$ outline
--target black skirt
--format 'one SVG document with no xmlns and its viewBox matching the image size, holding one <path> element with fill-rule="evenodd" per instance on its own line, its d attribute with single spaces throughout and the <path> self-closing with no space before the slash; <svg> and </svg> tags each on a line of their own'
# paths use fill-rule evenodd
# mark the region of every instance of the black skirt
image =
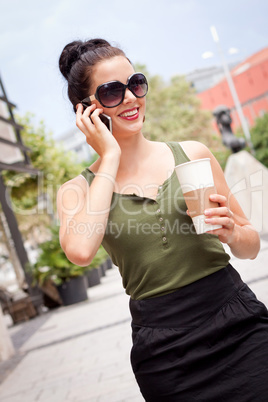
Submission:
<svg viewBox="0 0 268 402">
<path fill-rule="evenodd" d="M 257 300 L 254 294 L 242 280 L 236 270 L 229 263 L 227 267 L 194 283 L 184 287 L 171 294 L 145 300 L 130 300 L 130 309 L 132 316 L 132 330 L 133 346 L 131 352 L 131 362 L 134 373 L 144 399 L 149 402 L 268 402 L 268 313 L 264 304 Z"/>
</svg>

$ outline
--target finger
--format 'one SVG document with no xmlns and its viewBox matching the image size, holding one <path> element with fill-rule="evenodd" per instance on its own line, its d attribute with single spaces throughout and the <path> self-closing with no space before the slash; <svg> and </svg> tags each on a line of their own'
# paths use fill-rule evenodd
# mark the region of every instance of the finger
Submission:
<svg viewBox="0 0 268 402">
<path fill-rule="evenodd" d="M 220 207 L 207 209 L 204 211 L 204 215 L 209 216 L 224 216 L 233 217 L 233 214 L 227 207 L 223 206 L 225 207 Z"/>
<path fill-rule="evenodd" d="M 90 129 L 92 129 L 92 128 L 94 125 L 91 119 L 92 112 L 95 110 L 96 106 L 95 104 L 88 106 L 84 111 L 81 117 L 81 120 L 84 126 Z"/>
<path fill-rule="evenodd" d="M 96 105 L 94 104 L 91 105 L 85 108 L 84 113 L 83 111 L 83 116 L 88 117 L 86 118 L 90 117 L 93 112 L 96 108 Z"/>
<path fill-rule="evenodd" d="M 94 124 L 98 128 L 102 127 L 99 125 L 103 124 L 99 117 L 101 113 L 102 114 L 103 113 L 103 109 L 101 108 L 96 108 L 92 114 L 91 113 L 91 118 Z"/>
<path fill-rule="evenodd" d="M 234 224 L 233 220 L 226 216 L 222 217 L 214 217 L 205 219 L 205 222 L 212 225 L 220 225 L 227 228 L 231 228 Z"/>
<path fill-rule="evenodd" d="M 80 103 L 76 105 L 76 116 L 80 115 L 81 116 L 83 112 L 83 105 Z"/>
<path fill-rule="evenodd" d="M 225 228 L 218 228 L 216 229 L 207 231 L 206 233 L 208 233 L 220 235 L 226 235 L 227 231 Z"/>
<path fill-rule="evenodd" d="M 92 109 L 92 105 L 88 107 L 84 110 L 84 106 L 80 103 L 77 107 L 76 120 L 76 125 L 85 135 L 86 133 L 86 132 L 92 123 L 90 120 L 89 116 L 91 112 L 89 111 Z"/>
<path fill-rule="evenodd" d="M 205 232 L 208 234 L 211 234 L 223 237 L 227 237 L 228 235 L 228 230 L 223 228 L 218 228 L 220 229 L 216 229 Z"/>
<path fill-rule="evenodd" d="M 230 210 L 228 210 L 228 216 L 233 219 L 234 219 L 234 213 Z"/>
<path fill-rule="evenodd" d="M 225 196 L 218 194 L 211 194 L 209 197 L 210 200 L 214 202 L 218 202 L 218 203 L 222 204 L 226 203 L 227 199 Z"/>
<path fill-rule="evenodd" d="M 80 102 L 76 107 L 76 125 L 82 132 L 84 128 L 84 123 L 83 125 L 81 118 L 82 120 L 83 111 L 84 109 L 82 104 Z"/>
</svg>

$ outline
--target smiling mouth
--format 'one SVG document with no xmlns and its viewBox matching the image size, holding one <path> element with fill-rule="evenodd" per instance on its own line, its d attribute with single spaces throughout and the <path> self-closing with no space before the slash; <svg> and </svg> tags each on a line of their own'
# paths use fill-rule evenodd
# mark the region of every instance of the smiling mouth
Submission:
<svg viewBox="0 0 268 402">
<path fill-rule="evenodd" d="M 120 114 L 119 116 L 122 117 L 126 118 L 131 117 L 132 117 L 138 114 L 138 108 L 133 108 L 135 109 L 129 110 Z"/>
</svg>

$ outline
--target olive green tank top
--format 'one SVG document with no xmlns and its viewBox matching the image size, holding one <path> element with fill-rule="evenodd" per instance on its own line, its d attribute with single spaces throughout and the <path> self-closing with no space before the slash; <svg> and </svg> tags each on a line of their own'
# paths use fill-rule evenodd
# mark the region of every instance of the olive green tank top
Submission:
<svg viewBox="0 0 268 402">
<path fill-rule="evenodd" d="M 197 235 L 191 219 L 186 213 L 187 209 L 175 171 L 159 188 L 156 200 L 132 194 L 125 195 L 113 193 L 112 201 L 106 231 L 102 244 L 110 256 L 114 264 L 118 266 L 126 292 L 134 299 L 142 299 L 154 297 L 173 292 L 181 287 L 196 281 L 221 269 L 227 265 L 230 258 L 225 251 L 217 236 L 208 234 Z M 189 159 L 179 144 L 174 142 L 167 143 L 173 153 L 176 165 L 189 161 Z M 90 185 L 94 178 L 94 174 L 89 169 L 85 169 L 82 174 Z"/>
</svg>

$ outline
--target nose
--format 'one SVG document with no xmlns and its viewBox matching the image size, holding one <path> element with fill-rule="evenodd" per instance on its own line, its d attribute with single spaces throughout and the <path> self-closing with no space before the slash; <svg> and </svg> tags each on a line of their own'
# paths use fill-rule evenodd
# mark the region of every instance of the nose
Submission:
<svg viewBox="0 0 268 402">
<path fill-rule="evenodd" d="M 137 100 L 136 99 L 135 95 L 127 88 L 126 89 L 125 94 L 123 102 L 124 104 L 133 103 L 133 101 Z"/>
</svg>

